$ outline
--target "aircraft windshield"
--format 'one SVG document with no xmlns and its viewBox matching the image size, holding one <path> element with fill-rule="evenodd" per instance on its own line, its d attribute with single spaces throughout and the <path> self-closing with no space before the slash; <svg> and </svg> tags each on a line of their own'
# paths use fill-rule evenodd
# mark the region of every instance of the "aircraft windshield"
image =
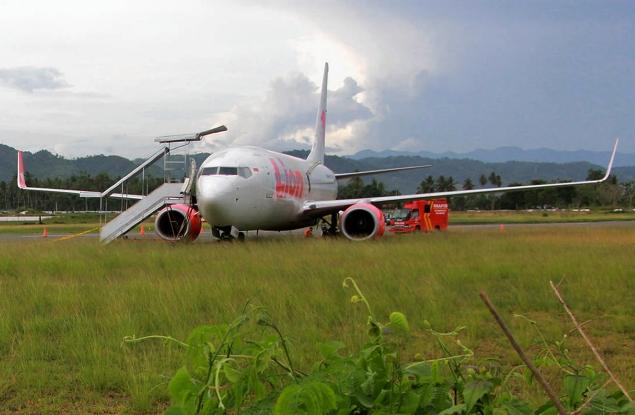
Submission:
<svg viewBox="0 0 635 415">
<path fill-rule="evenodd" d="M 200 174 L 201 176 L 218 175 L 239 175 L 244 178 L 249 178 L 252 174 L 250 167 L 231 167 L 215 166 L 213 167 L 206 167 L 202 168 Z"/>
<path fill-rule="evenodd" d="M 201 169 L 200 175 L 204 176 L 205 175 L 217 175 L 218 173 L 218 167 L 216 166 L 214 167 L 206 167 Z"/>
<path fill-rule="evenodd" d="M 410 210 L 408 209 L 403 208 L 401 209 L 395 209 L 392 214 L 391 218 L 397 220 L 405 220 L 409 218 L 409 216 Z"/>
<path fill-rule="evenodd" d="M 220 166 L 218 175 L 236 175 L 238 174 L 238 170 L 237 167 L 221 167 Z"/>
</svg>

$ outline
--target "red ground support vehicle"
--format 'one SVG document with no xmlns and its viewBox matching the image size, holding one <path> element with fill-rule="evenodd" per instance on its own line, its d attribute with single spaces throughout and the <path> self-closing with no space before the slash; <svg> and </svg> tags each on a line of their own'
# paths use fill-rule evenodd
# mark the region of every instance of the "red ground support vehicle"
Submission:
<svg viewBox="0 0 635 415">
<path fill-rule="evenodd" d="M 405 203 L 404 208 L 399 210 L 396 216 L 390 219 L 389 224 L 389 232 L 402 233 L 408 233 L 417 231 L 428 232 L 435 230 L 447 230 L 449 209 L 448 204 L 446 199 L 434 199 L 432 200 L 420 200 Z"/>
</svg>

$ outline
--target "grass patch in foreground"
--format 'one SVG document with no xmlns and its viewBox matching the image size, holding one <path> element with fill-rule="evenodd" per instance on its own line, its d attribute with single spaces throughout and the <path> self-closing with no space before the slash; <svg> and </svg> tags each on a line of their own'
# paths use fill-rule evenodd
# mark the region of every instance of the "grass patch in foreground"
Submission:
<svg viewBox="0 0 635 415">
<path fill-rule="evenodd" d="M 153 241 L 121 241 L 105 247 L 92 240 L 75 240 L 59 243 L 44 241 L 1 244 L 0 263 L 0 412 L 46 413 L 73 412 L 156 412 L 166 404 L 165 382 L 182 363 L 180 349 L 160 342 L 149 342 L 131 347 L 120 344 L 126 335 L 166 334 L 183 339 L 198 324 L 230 322 L 248 301 L 266 307 L 291 344 L 291 353 L 300 368 L 315 360 L 318 342 L 338 339 L 355 351 L 366 339 L 366 313 L 348 302 L 351 294 L 340 287 L 344 277 L 355 277 L 379 316 L 398 310 L 407 314 L 414 337 L 405 357 L 438 355 L 433 339 L 424 334 L 423 321 L 428 320 L 437 330 L 450 330 L 462 324 L 468 327 L 461 341 L 475 350 L 477 358 L 496 357 L 508 368 L 519 362 L 478 298 L 478 290 L 486 289 L 523 344 L 535 352 L 536 333 L 524 320 L 511 318 L 512 313 L 522 313 L 537 321 L 547 336 L 555 340 L 572 327 L 548 287 L 548 280 L 565 278 L 564 294 L 582 321 L 591 320 L 586 328 L 629 389 L 635 388 L 633 352 L 635 348 L 635 277 L 635 232 L 629 227 L 587 228 L 514 228 L 503 233 L 485 230 L 458 230 L 427 235 L 410 235 L 357 244 L 342 240 L 311 240 L 287 239 L 231 244 L 170 245 Z M 571 353 L 583 361 L 593 362 L 590 353 L 576 336 L 569 338 Z"/>
</svg>

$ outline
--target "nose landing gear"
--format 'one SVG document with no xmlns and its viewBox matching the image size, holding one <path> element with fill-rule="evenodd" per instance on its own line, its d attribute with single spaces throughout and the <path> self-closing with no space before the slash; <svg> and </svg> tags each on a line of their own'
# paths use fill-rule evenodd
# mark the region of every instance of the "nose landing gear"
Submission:
<svg viewBox="0 0 635 415">
<path fill-rule="evenodd" d="M 212 236 L 220 241 L 235 241 L 233 240 L 241 241 L 245 241 L 245 233 L 240 231 L 236 227 L 232 226 L 212 226 Z"/>
</svg>

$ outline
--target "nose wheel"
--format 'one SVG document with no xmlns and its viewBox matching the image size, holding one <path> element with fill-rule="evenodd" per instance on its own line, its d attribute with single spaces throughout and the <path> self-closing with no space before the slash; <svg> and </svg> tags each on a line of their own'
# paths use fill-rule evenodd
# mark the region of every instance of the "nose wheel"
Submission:
<svg viewBox="0 0 635 415">
<path fill-rule="evenodd" d="M 239 231 L 236 227 L 232 226 L 212 226 L 212 236 L 220 241 L 232 241 L 236 240 L 241 242 L 245 240 L 245 232 Z"/>
</svg>

